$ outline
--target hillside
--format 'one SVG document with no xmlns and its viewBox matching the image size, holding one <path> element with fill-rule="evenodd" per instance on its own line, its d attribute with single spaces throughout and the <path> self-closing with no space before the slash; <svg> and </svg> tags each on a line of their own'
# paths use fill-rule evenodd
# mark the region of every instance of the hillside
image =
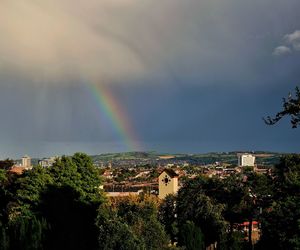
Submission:
<svg viewBox="0 0 300 250">
<path fill-rule="evenodd" d="M 216 162 L 224 163 L 228 164 L 237 165 L 237 151 L 229 152 L 215 152 L 200 154 L 163 154 L 151 151 L 152 152 L 137 152 L 115 153 L 95 155 L 91 156 L 95 163 L 118 163 L 128 165 L 133 164 L 131 165 L 160 164 L 173 164 L 188 163 L 192 165 L 202 165 L 213 164 Z M 256 163 L 259 165 L 273 165 L 278 163 L 280 158 L 284 154 L 280 153 L 270 152 L 256 151 L 258 152 L 250 152 L 256 156 Z"/>
</svg>

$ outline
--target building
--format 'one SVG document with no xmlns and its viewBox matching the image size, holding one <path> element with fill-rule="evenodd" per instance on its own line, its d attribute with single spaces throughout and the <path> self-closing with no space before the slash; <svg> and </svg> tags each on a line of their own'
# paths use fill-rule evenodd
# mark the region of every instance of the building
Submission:
<svg viewBox="0 0 300 250">
<path fill-rule="evenodd" d="M 252 232 L 251 236 L 252 244 L 258 243 L 256 242 L 260 239 L 261 233 L 260 226 L 258 221 L 252 221 Z M 246 221 L 238 225 L 238 231 L 243 232 L 245 241 L 248 241 L 249 235 L 249 228 L 250 222 Z"/>
<path fill-rule="evenodd" d="M 14 165 L 14 167 L 13 165 L 9 171 L 9 173 L 19 175 L 24 174 L 22 173 L 28 169 L 29 168 L 26 168 L 22 166 Z"/>
<path fill-rule="evenodd" d="M 26 155 L 22 157 L 22 167 L 26 168 L 28 168 L 26 169 L 31 168 L 31 158 L 27 155 Z"/>
<path fill-rule="evenodd" d="M 159 175 L 158 179 L 159 183 L 159 193 L 158 197 L 161 199 L 164 199 L 167 195 L 172 194 L 176 194 L 178 190 L 178 174 L 177 174 L 171 169 L 166 169 Z"/>
<path fill-rule="evenodd" d="M 237 155 L 238 159 L 238 166 L 242 167 L 249 166 L 254 167 L 255 165 L 255 156 L 254 156 L 251 154 L 239 154 Z"/>
<path fill-rule="evenodd" d="M 43 167 L 45 168 L 50 167 L 55 163 L 56 159 L 58 159 L 58 157 L 52 157 L 48 158 L 43 158 L 43 159 L 38 161 L 38 164 Z"/>
</svg>

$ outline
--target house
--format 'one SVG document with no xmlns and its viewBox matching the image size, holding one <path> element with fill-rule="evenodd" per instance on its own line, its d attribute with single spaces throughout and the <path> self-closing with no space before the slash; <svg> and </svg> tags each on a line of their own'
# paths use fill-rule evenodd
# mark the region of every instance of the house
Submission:
<svg viewBox="0 0 300 250">
<path fill-rule="evenodd" d="M 24 171 L 28 170 L 27 169 L 26 167 L 14 165 L 14 166 L 11 167 L 9 171 L 9 173 L 15 174 L 18 175 L 22 175 Z"/>
</svg>

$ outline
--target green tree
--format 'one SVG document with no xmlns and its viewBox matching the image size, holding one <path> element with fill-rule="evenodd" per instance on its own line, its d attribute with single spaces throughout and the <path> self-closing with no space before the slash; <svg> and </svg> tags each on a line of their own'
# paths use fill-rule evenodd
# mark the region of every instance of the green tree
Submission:
<svg viewBox="0 0 300 250">
<path fill-rule="evenodd" d="M 117 212 L 120 217 L 131 227 L 133 231 L 139 238 L 143 239 L 144 244 L 146 245 L 148 250 L 155 249 L 163 249 L 167 246 L 168 242 L 168 238 L 164 230 L 163 226 L 159 223 L 158 216 L 158 207 L 159 201 L 155 196 L 147 195 L 143 195 L 136 197 L 129 197 L 122 199 L 117 202 Z"/>
<path fill-rule="evenodd" d="M 180 231 L 181 231 L 180 236 L 180 241 L 183 246 L 185 246 L 185 249 L 190 250 L 201 250 L 205 249 L 204 238 L 204 237 L 200 228 L 196 226 L 193 222 L 189 221 L 186 222 L 186 223 L 181 226 Z"/>
<path fill-rule="evenodd" d="M 5 219 L 4 218 L 6 214 L 6 211 L 7 205 L 9 201 L 9 194 L 7 186 L 8 186 L 8 179 L 6 170 L 0 169 L 0 224 L 1 222 L 3 223 Z"/>
<path fill-rule="evenodd" d="M 36 218 L 40 221 L 45 221 L 48 227 L 47 231 L 43 231 L 45 238 L 43 245 L 44 249 L 97 249 L 97 228 L 95 225 L 95 221 L 97 214 L 97 210 L 100 204 L 106 200 L 99 188 L 101 180 L 97 170 L 93 165 L 91 159 L 85 154 L 78 153 L 71 157 L 64 157 L 57 159 L 53 166 L 48 168 L 43 168 L 39 166 L 34 167 L 31 171 L 26 171 L 22 176 L 17 176 L 13 183 L 11 190 L 11 199 L 6 206 L 6 210 L 8 214 L 8 223 L 14 223 L 9 227 L 24 235 L 30 234 L 37 239 L 40 237 L 38 231 L 32 231 L 28 225 Z M 11 242 L 12 235 L 10 232 L 9 237 L 9 242 Z M 24 217 L 29 221 L 22 221 Z M 17 244 L 22 241 L 13 241 Z"/>
<path fill-rule="evenodd" d="M 195 179 L 188 182 L 180 189 L 178 193 L 177 204 L 177 208 L 178 224 L 181 225 L 189 221 L 194 222 L 196 226 L 200 228 L 203 233 L 205 240 L 205 245 L 207 246 L 217 241 L 220 242 L 222 236 L 225 232 L 227 225 L 222 214 L 224 210 L 225 205 L 218 203 L 215 199 L 210 197 L 204 193 L 203 188 L 203 183 L 208 181 L 200 177 L 200 178 Z"/>
<path fill-rule="evenodd" d="M 277 195 L 278 200 L 279 199 L 283 197 L 286 197 L 287 193 L 289 195 L 298 195 L 300 192 L 300 155 L 295 154 L 291 154 L 285 156 L 281 158 L 280 163 L 276 165 L 274 170 Z"/>
<path fill-rule="evenodd" d="M 83 195 L 85 200 L 89 201 L 98 202 L 102 202 L 103 200 L 103 194 L 100 188 L 102 181 L 100 173 L 100 170 L 96 168 L 93 164 L 92 159 L 87 155 L 83 153 L 75 153 L 72 157 L 72 162 L 76 165 L 77 169 L 78 174 L 79 173 L 81 181 L 81 191 Z"/>
<path fill-rule="evenodd" d="M 0 224 L 0 249 L 3 250 L 9 250 L 9 239 L 7 235 L 7 233 L 6 226 L 1 223 Z"/>
<path fill-rule="evenodd" d="M 163 224 L 168 235 L 169 235 L 172 242 L 173 243 L 176 241 L 178 233 L 178 227 L 176 211 L 176 203 L 177 197 L 173 195 L 169 195 L 165 197 L 165 198 L 162 202 L 159 207 L 159 221 Z"/>
<path fill-rule="evenodd" d="M 27 208 L 29 209 L 30 207 L 39 205 L 40 199 L 40 195 L 47 187 L 47 185 L 52 184 L 54 181 L 52 177 L 47 170 L 48 169 L 43 168 L 40 166 L 36 166 L 30 171 L 25 171 L 22 176 L 19 177 L 16 181 L 17 190 L 16 191 L 16 199 L 22 207 Z"/>
<path fill-rule="evenodd" d="M 133 231 L 130 226 L 123 221 L 119 216 L 118 218 L 117 211 L 110 206 L 104 204 L 100 206 L 98 213 L 97 220 L 96 224 L 98 228 L 99 234 L 98 238 L 99 248 L 105 250 L 141 250 L 146 248 L 143 242 Z"/>
<path fill-rule="evenodd" d="M 7 238 L 9 242 L 7 249 L 12 250 L 41 250 L 45 248 L 43 246 L 44 242 L 45 233 L 48 226 L 46 221 L 43 219 L 39 219 L 35 217 L 31 218 L 20 216 L 15 219 L 9 222 L 6 232 Z"/>
<path fill-rule="evenodd" d="M 81 199 L 81 193 L 77 191 L 74 187 L 66 185 L 65 186 L 49 185 L 45 191 L 40 195 L 40 203 L 36 211 L 36 212 L 41 218 L 45 218 L 49 226 L 49 230 L 47 231 L 45 249 L 79 249 L 97 249 L 97 228 L 95 225 L 95 220 L 97 215 L 97 211 L 94 205 L 86 202 Z"/>
<path fill-rule="evenodd" d="M 274 199 L 270 208 L 262 214 L 262 237 L 258 245 L 263 249 L 266 247 L 270 247 L 272 249 L 300 249 L 300 175 L 300 156 L 294 154 L 292 155 L 288 155 L 282 158 L 279 164 L 275 166 L 274 181 L 275 185 L 274 189 L 275 189 Z"/>
<path fill-rule="evenodd" d="M 259 245 L 260 249 L 289 250 L 293 250 L 300 249 L 300 201 L 299 197 L 288 197 L 275 204 L 272 208 L 272 210 L 267 213 L 264 213 L 262 219 L 262 236 Z"/>
<path fill-rule="evenodd" d="M 97 221 L 100 233 L 99 240 L 100 246 L 105 246 L 105 249 L 120 249 L 121 245 L 125 244 L 129 247 L 121 249 L 147 249 L 151 250 L 168 248 L 168 238 L 163 227 L 158 220 L 158 201 L 156 197 L 145 195 L 146 196 L 134 197 L 134 196 L 121 199 L 112 200 L 111 206 L 105 206 L 106 209 L 100 209 Z M 129 238 L 124 238 L 123 236 L 127 232 Z M 115 235 L 111 236 L 112 230 Z M 121 238 L 124 242 L 120 242 Z"/>
<path fill-rule="evenodd" d="M 269 125 L 274 125 L 284 117 L 286 116 L 290 116 L 291 120 L 290 120 L 292 127 L 293 128 L 297 128 L 300 123 L 300 91 L 298 87 L 296 87 L 295 92 L 295 97 L 292 96 L 292 94 L 289 94 L 288 98 L 283 98 L 283 110 L 277 113 L 275 117 L 273 118 L 272 119 L 269 115 L 266 119 L 264 118 L 265 123 Z"/>
<path fill-rule="evenodd" d="M 8 159 L 8 158 L 4 160 L 1 160 L 0 163 L 0 169 L 8 170 L 14 165 L 14 161 L 12 159 Z"/>
<path fill-rule="evenodd" d="M 238 175 L 233 175 L 223 180 L 221 189 L 219 190 L 218 201 L 226 206 L 223 213 L 225 220 L 229 222 L 229 234 L 233 233 L 234 226 L 236 223 L 240 223 L 243 222 L 242 207 L 243 209 L 243 201 L 247 193 L 247 190 L 242 183 L 242 178 Z M 228 236 L 231 237 L 230 235 Z"/>
<path fill-rule="evenodd" d="M 54 165 L 49 169 L 49 172 L 52 177 L 56 186 L 71 186 L 80 193 L 80 199 L 81 199 L 87 202 L 95 202 L 99 204 L 104 200 L 103 192 L 100 189 L 101 181 L 102 181 L 98 170 L 94 167 L 90 157 L 85 154 L 81 153 L 77 153 L 70 157 L 64 156 L 56 161 Z"/>
</svg>

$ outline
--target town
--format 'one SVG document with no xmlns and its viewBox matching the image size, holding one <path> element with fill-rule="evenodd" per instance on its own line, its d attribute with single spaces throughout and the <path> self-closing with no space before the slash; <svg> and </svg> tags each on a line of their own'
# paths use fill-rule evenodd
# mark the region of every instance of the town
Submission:
<svg viewBox="0 0 300 250">
<path fill-rule="evenodd" d="M 224 159 L 228 158 L 226 163 L 219 161 L 203 165 L 193 165 L 196 161 L 193 156 L 158 155 L 143 153 L 128 153 L 122 156 L 118 155 L 118 160 L 110 158 L 107 155 L 103 156 L 94 156 L 94 167 L 100 170 L 99 173 L 103 180 L 100 189 L 104 190 L 107 196 L 114 198 L 145 194 L 157 196 L 161 200 L 165 199 L 168 195 L 176 195 L 178 191 L 189 180 L 202 176 L 208 178 L 216 178 L 222 180 L 235 175 L 243 175 L 243 173 L 251 172 L 263 175 L 272 176 L 273 165 L 264 165 L 256 163 L 256 159 L 264 159 L 277 156 L 265 153 L 236 153 L 236 164 L 232 158 L 235 152 L 222 154 Z M 26 155 L 22 159 L 14 162 L 8 159 L 1 162 L 14 164 L 8 168 L 9 173 L 20 175 L 25 171 L 30 171 L 35 167 L 31 162 L 31 158 Z M 34 159 L 38 166 L 45 168 L 51 168 L 60 157 L 49 157 L 51 158 Z M 258 241 L 260 236 L 259 221 L 253 220 L 251 226 L 251 240 L 254 245 Z M 248 239 L 249 235 L 248 231 L 249 225 L 249 221 L 245 221 L 236 225 L 235 229 L 245 233 L 244 238 Z M 217 154 L 209 154 L 214 160 Z M 214 249 L 214 245 L 210 245 L 208 249 Z M 199 162 L 204 159 L 199 158 Z"/>
<path fill-rule="evenodd" d="M 172 169 L 179 177 L 179 186 L 187 180 L 194 178 L 199 175 L 210 177 L 216 177 L 222 179 L 234 174 L 238 174 L 250 170 L 258 173 L 267 174 L 271 174 L 273 165 L 272 164 L 276 163 L 282 154 L 278 154 L 265 152 L 257 152 L 253 154 L 249 153 L 236 152 L 224 153 L 211 153 L 207 156 L 203 157 L 190 155 L 178 155 L 138 152 L 109 155 L 100 155 L 92 157 L 94 166 L 100 169 L 101 175 L 103 178 L 103 189 L 110 195 L 117 195 L 117 193 L 130 194 L 146 191 L 153 194 L 158 194 L 158 178 L 161 172 L 165 169 Z M 55 156 L 47 158 L 37 159 L 32 160 L 27 154 L 19 160 L 16 160 L 10 168 L 9 172 L 20 174 L 26 170 L 30 170 L 35 164 L 45 168 L 52 166 L 59 157 Z"/>
<path fill-rule="evenodd" d="M 3 221 L 7 220 L 18 224 L 9 224 L 7 229 L 3 228 L 4 242 L 11 244 L 11 230 L 20 230 L 26 224 L 41 227 L 34 235 L 41 238 L 44 233 L 52 239 L 47 229 L 42 226 L 44 215 L 49 221 L 49 226 L 64 223 L 66 218 L 58 218 L 55 204 L 70 207 L 80 202 L 99 214 L 97 218 L 99 226 L 91 231 L 100 234 L 98 243 L 93 240 L 93 244 L 103 246 L 99 249 L 112 249 L 106 246 L 114 243 L 113 249 L 119 249 L 119 244 L 143 244 L 151 238 L 155 230 L 159 230 L 161 240 L 152 241 L 153 249 L 171 248 L 180 249 L 191 244 L 197 244 L 187 249 L 204 249 L 208 250 L 221 249 L 259 249 L 271 244 L 268 237 L 273 236 L 272 214 L 279 209 L 276 201 L 295 196 L 298 188 L 286 189 L 285 185 L 296 185 L 290 182 L 297 171 L 299 156 L 262 152 L 246 152 L 212 153 L 201 155 L 167 154 L 131 152 L 116 154 L 89 156 L 83 153 L 76 153 L 72 156 L 60 156 L 38 159 L 32 159 L 27 155 L 18 160 L 7 159 L 0 161 L 1 187 L 4 202 L 1 215 Z M 139 243 L 131 243 L 130 239 L 124 243 L 118 238 L 122 231 L 116 227 L 116 239 L 111 239 L 110 230 L 101 227 L 114 227 L 110 220 L 117 220 L 125 226 L 133 225 L 132 231 L 143 241 Z M 157 228 L 148 236 L 134 229 L 138 224 L 133 224 L 128 216 L 133 212 L 145 227 L 151 217 Z M 92 225 L 95 217 L 84 219 L 83 224 Z M 61 244 L 62 239 L 58 238 L 45 244 Z M 207 163 L 202 165 L 192 165 L 196 160 Z M 144 213 L 148 210 L 151 206 L 152 212 L 145 217 Z M 285 168 L 296 168 L 286 174 Z M 31 214 L 29 218 L 23 217 L 24 212 Z M 75 227 L 77 234 L 84 228 Z M 48 214 L 52 209 L 54 214 L 52 219 Z M 69 217 L 70 223 L 75 217 Z M 193 237 L 188 240 L 181 237 Z M 281 182 L 281 178 L 289 178 Z M 72 240 L 67 244 L 75 244 Z M 109 220 L 106 216 L 113 216 Z M 45 201 L 48 205 L 43 207 Z M 60 233 L 55 237 L 61 237 Z"/>
</svg>

